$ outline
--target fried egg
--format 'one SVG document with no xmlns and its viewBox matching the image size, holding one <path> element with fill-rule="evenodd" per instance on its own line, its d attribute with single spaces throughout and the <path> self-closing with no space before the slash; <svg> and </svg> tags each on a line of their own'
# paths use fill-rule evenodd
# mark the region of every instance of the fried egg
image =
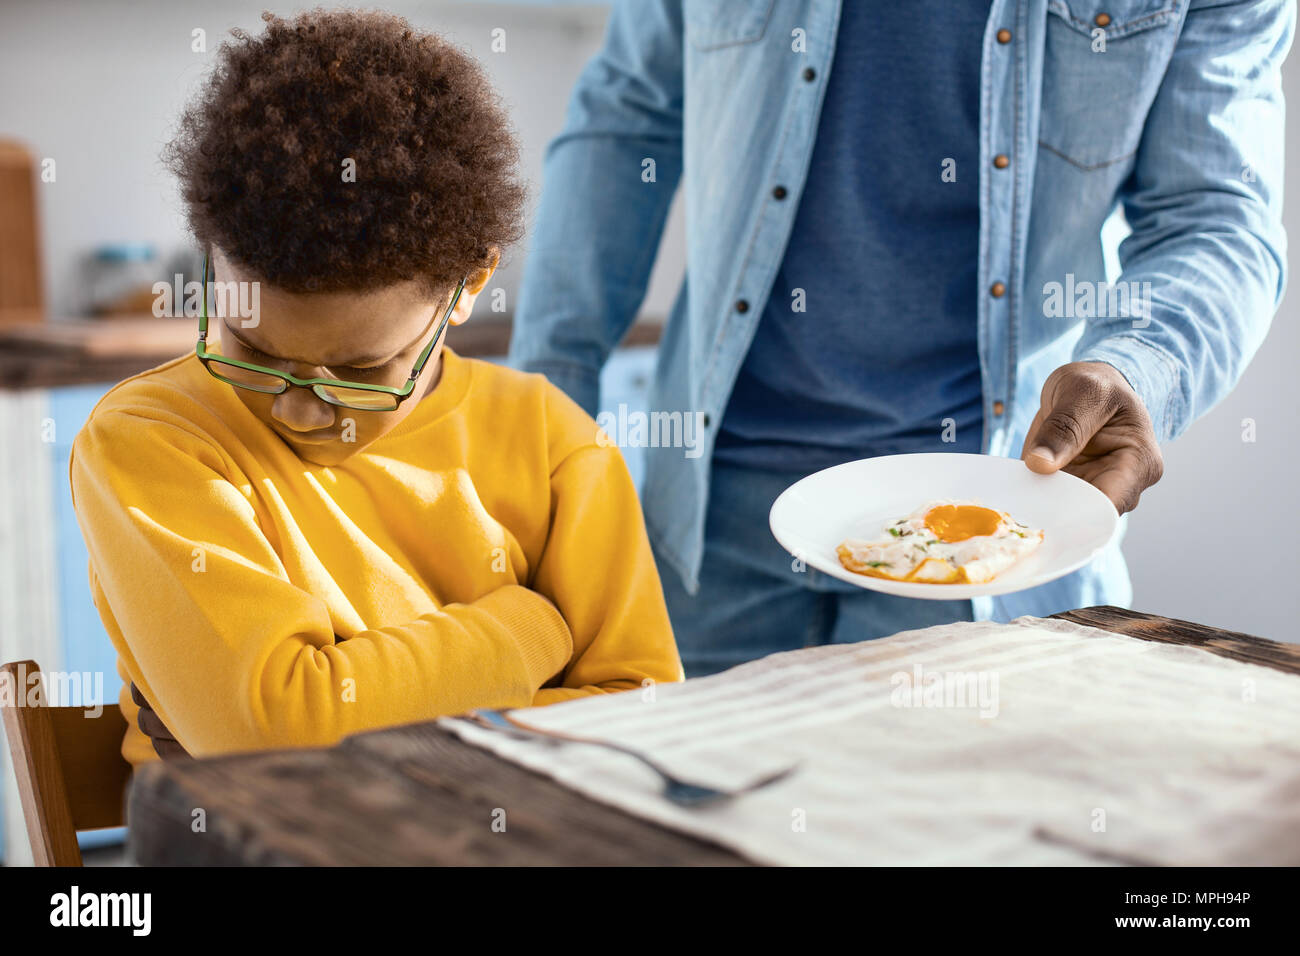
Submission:
<svg viewBox="0 0 1300 956">
<path fill-rule="evenodd" d="M 1013 520 L 1009 514 L 990 509 L 974 501 L 942 500 L 928 503 L 911 514 L 887 524 L 877 540 L 846 539 L 836 550 L 842 566 L 855 573 L 901 581 L 943 584 L 958 583 L 984 584 L 1034 552 L 1044 539 L 1044 532 Z"/>
</svg>

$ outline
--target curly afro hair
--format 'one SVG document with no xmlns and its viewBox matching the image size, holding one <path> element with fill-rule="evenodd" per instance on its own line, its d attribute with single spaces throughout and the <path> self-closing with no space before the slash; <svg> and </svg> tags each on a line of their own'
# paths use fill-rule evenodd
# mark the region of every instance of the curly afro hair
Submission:
<svg viewBox="0 0 1300 956">
<path fill-rule="evenodd" d="M 517 176 L 518 149 L 506 117 L 479 65 L 471 58 L 438 36 L 414 31 L 406 19 L 380 12 L 314 10 L 287 21 L 265 12 L 266 32 L 255 38 L 238 29 L 221 47 L 212 77 L 181 117 L 178 133 L 165 149 L 163 160 L 179 179 L 192 233 L 205 250 L 215 246 L 262 281 L 290 292 L 362 292 L 405 281 L 417 281 L 428 294 L 441 297 L 464 276 L 495 264 L 502 249 L 520 237 L 525 191 Z M 355 181 L 345 181 L 345 159 L 355 161 Z"/>
</svg>

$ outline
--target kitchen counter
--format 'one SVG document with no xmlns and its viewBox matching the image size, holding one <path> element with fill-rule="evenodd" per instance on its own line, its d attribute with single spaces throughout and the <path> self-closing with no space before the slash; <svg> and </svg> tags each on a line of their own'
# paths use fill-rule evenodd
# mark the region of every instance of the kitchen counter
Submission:
<svg viewBox="0 0 1300 956">
<path fill-rule="evenodd" d="M 197 339 L 197 321 L 144 316 L 97 319 L 68 319 L 0 326 L 0 389 L 36 388 L 119 381 L 193 350 Z M 473 357 L 502 356 L 508 351 L 511 323 L 508 319 L 484 318 L 450 329 L 447 342 L 460 354 Z M 621 345 L 655 345 L 659 339 L 661 324 L 644 318 L 635 324 Z"/>
</svg>

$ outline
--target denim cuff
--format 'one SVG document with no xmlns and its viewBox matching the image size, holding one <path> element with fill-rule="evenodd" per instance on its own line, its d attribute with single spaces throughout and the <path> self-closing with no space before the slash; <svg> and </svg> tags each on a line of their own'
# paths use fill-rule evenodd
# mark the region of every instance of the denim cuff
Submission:
<svg viewBox="0 0 1300 956">
<path fill-rule="evenodd" d="M 1178 364 L 1168 354 L 1135 335 L 1114 335 L 1101 340 L 1075 356 L 1074 361 L 1099 361 L 1111 365 L 1121 373 L 1142 400 L 1151 418 L 1158 440 L 1164 442 L 1176 437 L 1186 426 L 1186 407 Z"/>
</svg>

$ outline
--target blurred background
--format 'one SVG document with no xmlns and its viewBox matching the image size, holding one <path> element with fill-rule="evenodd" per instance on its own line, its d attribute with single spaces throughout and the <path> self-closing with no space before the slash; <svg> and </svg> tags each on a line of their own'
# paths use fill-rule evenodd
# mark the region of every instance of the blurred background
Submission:
<svg viewBox="0 0 1300 956">
<path fill-rule="evenodd" d="M 115 656 L 88 595 L 85 551 L 67 493 L 68 448 L 94 403 L 115 381 L 194 348 L 194 321 L 152 318 L 150 285 L 179 273 L 196 280 L 202 263 L 189 239 L 175 185 L 158 158 L 180 111 L 206 73 L 230 28 L 260 31 L 262 3 L 179 4 L 162 0 L 5 0 L 0 6 L 0 443 L 0 661 L 34 657 L 45 668 L 104 674 L 104 700 L 117 700 Z M 1166 450 L 1166 474 L 1132 517 L 1126 547 L 1138 609 L 1285 641 L 1299 640 L 1300 587 L 1287 576 L 1296 561 L 1288 530 L 1297 524 L 1298 403 L 1293 382 L 1300 344 L 1295 295 L 1290 295 L 1238 390 Z M 514 119 L 535 205 L 546 143 L 561 127 L 568 93 L 583 65 L 599 46 L 608 9 L 606 4 L 423 1 L 381 5 L 461 44 L 484 64 Z M 604 373 L 602 407 L 644 406 L 658 332 L 684 270 L 684 232 L 679 202 L 671 216 L 638 326 Z M 505 291 L 505 312 L 492 312 L 485 294 L 474 319 L 450 340 L 462 352 L 500 360 L 508 341 L 510 319 L 527 242 L 510 252 L 492 285 Z M 7 766 L 0 819 L 0 857 L 27 852 Z M 1291 63 L 1285 79 L 1292 102 L 1300 101 L 1300 70 Z M 1288 231 L 1300 235 L 1293 194 L 1285 207 Z M 205 31 L 206 52 L 191 49 L 198 29 Z M 631 448 L 628 463 L 639 481 L 642 465 Z M 1118 219 L 1107 239 L 1116 242 L 1123 227 Z M 298 8 L 273 7 L 282 16 Z"/>
</svg>

